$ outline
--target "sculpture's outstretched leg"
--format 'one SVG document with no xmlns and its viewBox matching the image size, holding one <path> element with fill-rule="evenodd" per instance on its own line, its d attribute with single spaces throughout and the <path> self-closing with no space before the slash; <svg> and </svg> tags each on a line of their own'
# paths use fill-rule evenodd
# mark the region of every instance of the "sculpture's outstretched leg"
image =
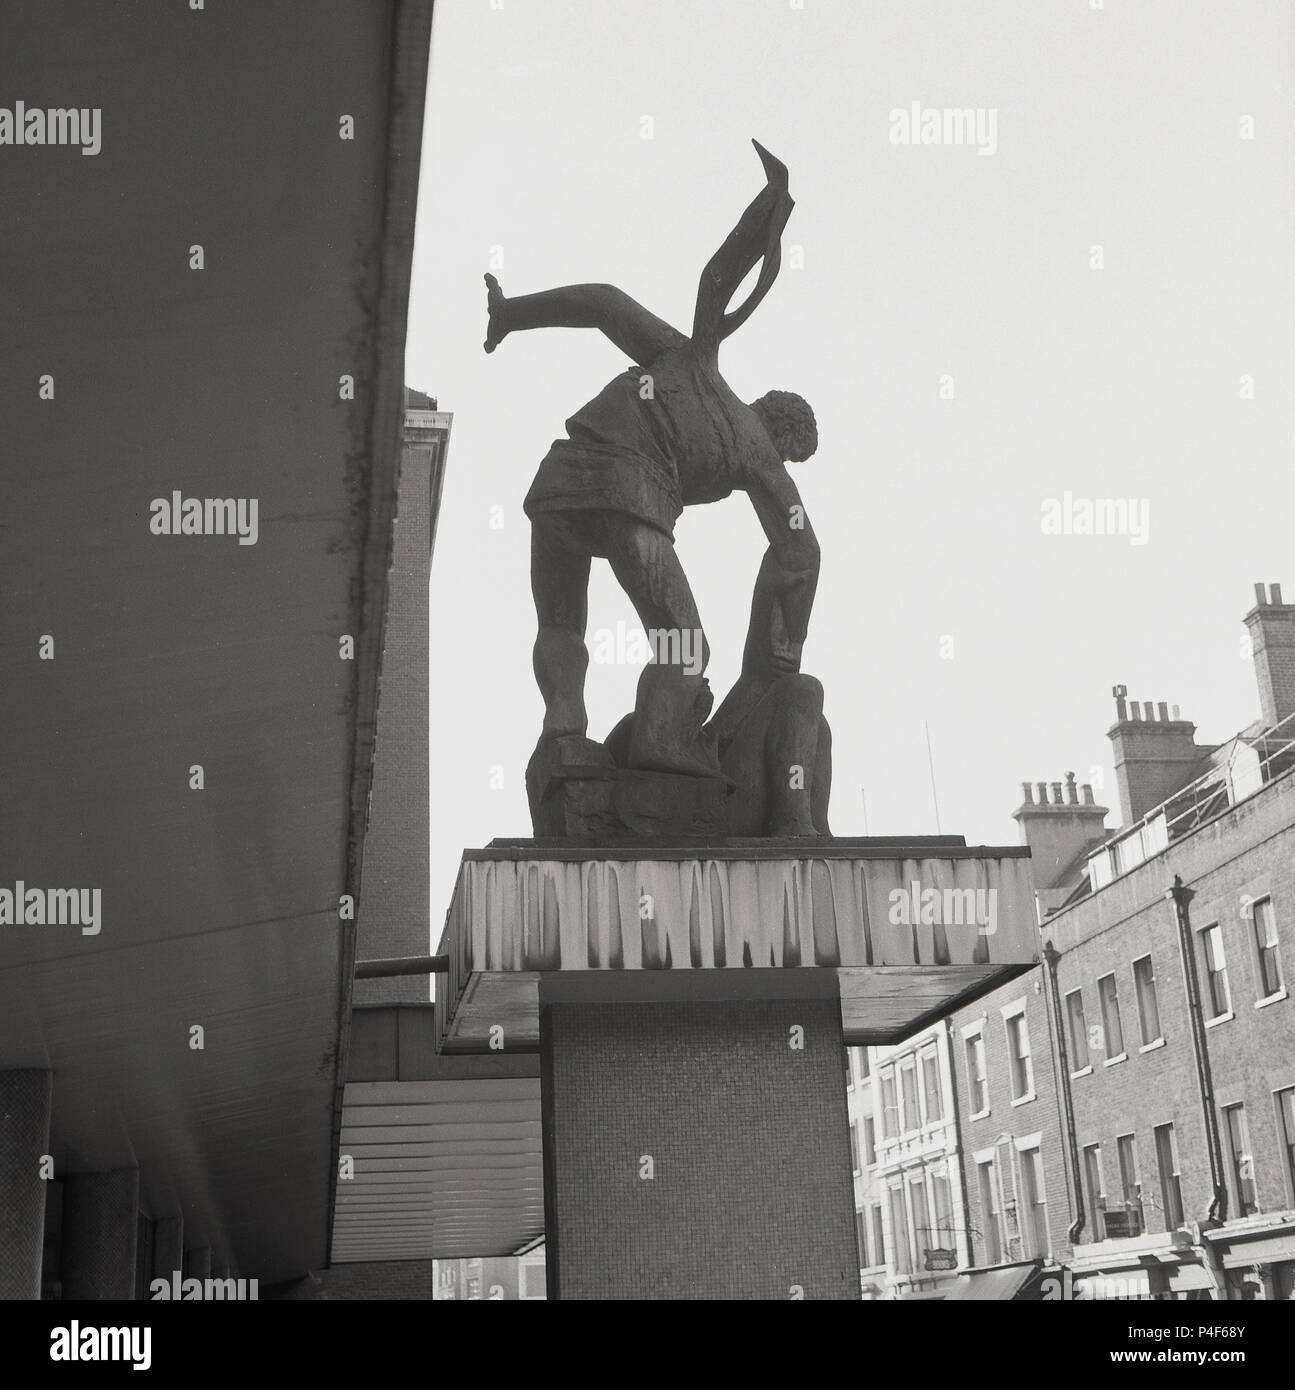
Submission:
<svg viewBox="0 0 1295 1390">
<path fill-rule="evenodd" d="M 787 167 L 753 140 L 766 174 L 767 184 L 751 202 L 732 231 L 707 264 L 700 279 L 692 333 L 693 341 L 706 353 L 717 351 L 719 343 L 742 325 L 767 294 L 780 270 L 780 238 L 795 203 L 788 192 Z M 758 263 L 762 267 L 755 286 L 740 308 L 726 313 L 729 302 L 748 274 Z"/>
<path fill-rule="evenodd" d="M 488 293 L 488 329 L 484 347 L 490 354 L 511 331 L 558 327 L 597 329 L 637 364 L 648 365 L 663 351 L 683 340 L 683 335 L 614 286 L 606 284 L 577 284 L 520 296 L 505 297 L 497 279 L 488 273 L 485 277 Z"/>
</svg>

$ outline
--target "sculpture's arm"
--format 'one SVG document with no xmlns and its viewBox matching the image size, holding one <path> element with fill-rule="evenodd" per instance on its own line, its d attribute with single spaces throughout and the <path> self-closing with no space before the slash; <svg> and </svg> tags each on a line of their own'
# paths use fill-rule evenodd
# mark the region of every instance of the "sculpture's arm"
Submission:
<svg viewBox="0 0 1295 1390">
<path fill-rule="evenodd" d="M 742 325 L 767 294 L 780 270 L 780 238 L 795 203 L 787 191 L 787 168 L 753 140 L 768 177 L 766 185 L 747 208 L 738 223 L 704 269 L 699 285 L 693 328 L 693 342 L 704 355 L 716 356 L 720 342 Z M 730 300 L 751 270 L 762 261 L 761 272 L 753 289 L 742 305 L 731 313 L 725 313 Z"/>
<path fill-rule="evenodd" d="M 762 463 L 753 474 L 747 489 L 769 543 L 757 582 L 744 666 L 749 656 L 757 660 L 767 639 L 770 665 L 780 673 L 797 670 L 815 595 L 820 563 L 820 548 L 795 484 L 781 461 Z M 770 620 L 756 623 L 767 601 Z"/>
<path fill-rule="evenodd" d="M 505 297 L 493 276 L 487 274 L 489 323 L 486 351 L 492 351 L 509 332 L 546 327 L 596 328 L 637 364 L 648 365 L 665 350 L 685 340 L 683 334 L 641 306 L 626 293 L 609 284 L 577 284 L 523 296 Z"/>
</svg>

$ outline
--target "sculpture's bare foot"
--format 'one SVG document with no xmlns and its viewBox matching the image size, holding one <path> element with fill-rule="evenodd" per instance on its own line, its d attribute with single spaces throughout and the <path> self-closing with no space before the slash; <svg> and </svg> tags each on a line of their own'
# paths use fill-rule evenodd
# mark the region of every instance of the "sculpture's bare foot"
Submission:
<svg viewBox="0 0 1295 1390">
<path fill-rule="evenodd" d="M 501 311 L 506 299 L 495 276 L 487 273 L 484 277 L 488 290 L 488 331 L 484 346 L 486 353 L 492 353 L 509 331 L 501 325 Z"/>
<path fill-rule="evenodd" d="M 785 191 L 788 186 L 788 167 L 774 156 L 757 141 L 753 139 L 752 143 L 762 163 L 766 176 L 768 184 L 779 191 Z"/>
</svg>

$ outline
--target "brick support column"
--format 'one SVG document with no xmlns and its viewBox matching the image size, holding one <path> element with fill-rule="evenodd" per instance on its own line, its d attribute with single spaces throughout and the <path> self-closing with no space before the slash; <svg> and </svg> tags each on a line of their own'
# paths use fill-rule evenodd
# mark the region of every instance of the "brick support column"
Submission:
<svg viewBox="0 0 1295 1390">
<path fill-rule="evenodd" d="M 858 1299 L 860 1295 L 839 999 L 817 998 L 712 1002 L 542 1003 L 540 1011 L 547 1265 L 550 1299 Z"/>
<path fill-rule="evenodd" d="M 63 1297 L 68 1300 L 130 1300 L 134 1299 L 138 1206 L 138 1171 L 134 1168 L 70 1175 L 65 1183 L 61 1261 Z"/>
<path fill-rule="evenodd" d="M 36 1300 L 40 1299 L 47 1180 L 41 1177 L 41 1157 L 48 1154 L 52 1092 L 52 1073 L 41 1070 L 0 1071 L 0 1300 Z"/>
</svg>

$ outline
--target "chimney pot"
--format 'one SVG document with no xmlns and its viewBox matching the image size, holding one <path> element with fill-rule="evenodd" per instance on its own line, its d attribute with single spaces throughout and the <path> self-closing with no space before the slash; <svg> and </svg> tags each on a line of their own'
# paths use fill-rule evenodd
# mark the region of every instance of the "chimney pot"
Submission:
<svg viewBox="0 0 1295 1390">
<path fill-rule="evenodd" d="M 1038 804 L 1042 805 L 1046 805 L 1048 800 L 1046 782 L 1037 782 L 1036 787 Z"/>
<path fill-rule="evenodd" d="M 1062 791 L 1062 785 L 1059 781 L 1051 783 L 1052 793 L 1052 804 L 1059 806 L 1063 804 Z"/>
<path fill-rule="evenodd" d="M 1270 585 L 1271 603 L 1275 606 L 1280 606 L 1283 602 L 1280 583 L 1273 583 Z"/>
<path fill-rule="evenodd" d="M 1176 722 L 1180 720 L 1180 706 L 1176 705 L 1171 705 L 1171 719 Z"/>
<path fill-rule="evenodd" d="M 1094 795 L 1092 786 L 1089 784 L 1082 785 L 1083 805 L 1094 805 Z"/>
<path fill-rule="evenodd" d="M 1076 777 L 1074 771 L 1066 773 L 1065 778 L 1066 800 L 1067 804 L 1072 805 L 1077 804 L 1077 796 Z"/>
<path fill-rule="evenodd" d="M 1254 587 L 1257 607 L 1267 606 L 1268 599 L 1265 584 L 1261 582 L 1255 582 Z"/>
<path fill-rule="evenodd" d="M 1165 722 L 1169 721 L 1169 712 L 1167 702 L 1160 702 L 1158 706 L 1158 717 L 1160 721 Z"/>
<path fill-rule="evenodd" d="M 1022 783 L 1023 803 L 1029 805 L 1033 805 L 1033 794 L 1031 785 L 1028 781 Z"/>
</svg>

